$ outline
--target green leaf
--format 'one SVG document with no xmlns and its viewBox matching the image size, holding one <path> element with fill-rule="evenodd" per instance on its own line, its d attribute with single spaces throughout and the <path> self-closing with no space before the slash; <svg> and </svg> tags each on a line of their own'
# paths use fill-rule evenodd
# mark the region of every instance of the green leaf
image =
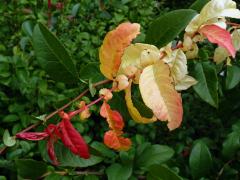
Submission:
<svg viewBox="0 0 240 180">
<path fill-rule="evenodd" d="M 95 165 L 103 161 L 103 158 L 98 156 L 91 155 L 89 159 L 85 159 L 81 158 L 80 157 L 75 155 L 71 152 L 64 146 L 61 144 L 56 144 L 55 147 L 56 155 L 60 163 L 60 166 L 79 167 L 87 167 Z"/>
<path fill-rule="evenodd" d="M 173 40 L 181 33 L 196 14 L 197 14 L 196 11 L 189 9 L 181 9 L 179 10 L 175 10 L 165 14 L 161 16 L 155 20 L 151 23 L 146 35 L 146 41 L 147 43 L 155 45 L 159 47 L 162 47 L 166 45 Z"/>
<path fill-rule="evenodd" d="M 98 151 L 99 151 L 100 154 L 105 157 L 112 158 L 116 156 L 116 153 L 112 150 L 107 147 L 102 143 L 95 141 L 91 144 L 91 146 L 92 148 Z"/>
<path fill-rule="evenodd" d="M 99 178 L 95 175 L 86 175 L 84 178 L 84 180 L 99 180 Z"/>
<path fill-rule="evenodd" d="M 199 12 L 201 11 L 201 9 L 211 0 L 197 0 L 188 8 L 191 9 L 195 10 Z"/>
<path fill-rule="evenodd" d="M 231 89 L 235 87 L 240 81 L 240 75 L 239 77 L 240 71 L 240 67 L 236 66 L 237 65 L 233 65 L 231 66 L 227 66 L 227 70 L 226 83 L 226 89 Z"/>
<path fill-rule="evenodd" d="M 62 178 L 63 176 L 59 174 L 57 174 L 53 173 L 49 175 L 44 178 L 44 180 L 64 180 Z"/>
<path fill-rule="evenodd" d="M 32 21 L 28 20 L 26 21 L 24 21 L 22 25 L 22 30 L 28 37 L 32 38 L 34 26 Z"/>
<path fill-rule="evenodd" d="M 229 158 L 233 157 L 237 151 L 238 150 L 240 149 L 240 133 L 239 131 L 237 132 L 233 132 L 228 135 L 226 140 L 224 141 L 223 146 L 222 154 L 226 157 Z"/>
<path fill-rule="evenodd" d="M 201 141 L 198 141 L 194 146 L 191 152 L 189 160 L 189 165 L 191 170 L 191 174 L 192 174 L 194 178 L 200 178 L 206 175 L 208 175 L 212 167 L 212 157 L 210 152 L 206 144 Z"/>
<path fill-rule="evenodd" d="M 4 131 L 3 138 L 3 142 L 6 146 L 10 147 L 15 145 L 16 143 L 16 139 L 15 138 L 10 136 L 9 131 L 7 129 Z"/>
<path fill-rule="evenodd" d="M 240 148 L 240 121 L 239 121 L 233 125 L 232 128 L 232 132 L 229 134 L 228 135 L 226 139 L 223 144 L 222 154 L 226 157 L 228 158 L 232 158 Z"/>
<path fill-rule="evenodd" d="M 154 165 L 149 168 L 149 171 L 147 175 L 147 180 L 182 180 L 184 179 L 179 176 L 173 171 L 167 167 L 162 165 Z"/>
<path fill-rule="evenodd" d="M 80 76 L 82 80 L 87 81 L 90 79 L 91 79 L 93 83 L 95 83 L 105 79 L 105 78 L 100 71 L 99 67 L 99 63 L 93 62 L 91 62 L 85 65 L 81 65 L 80 71 L 79 72 L 79 76 Z"/>
<path fill-rule="evenodd" d="M 97 92 L 95 87 L 94 87 L 91 79 L 89 79 L 89 90 L 92 97 L 94 97 L 96 93 Z"/>
<path fill-rule="evenodd" d="M 128 180 L 132 173 L 132 165 L 128 164 L 127 165 L 123 165 L 116 163 L 114 164 L 113 164 L 109 167 L 106 169 L 106 173 L 108 178 L 108 180 Z"/>
<path fill-rule="evenodd" d="M 38 60 L 43 69 L 56 81 L 61 81 L 66 83 L 71 84 L 78 82 L 78 76 L 75 65 L 73 61 L 68 53 L 60 42 L 45 26 L 40 23 L 35 26 L 33 34 L 33 41 L 35 53 Z"/>
<path fill-rule="evenodd" d="M 167 146 L 163 145 L 154 145 L 147 147 L 140 151 L 140 153 L 136 155 L 136 164 L 137 166 L 142 168 L 145 169 L 149 168 L 151 165 L 160 164 L 161 164 L 169 160 L 174 154 L 174 150 L 171 148 Z M 141 145 L 139 148 L 141 149 Z M 146 146 L 145 144 L 144 147 Z"/>
<path fill-rule="evenodd" d="M 71 14 L 72 17 L 76 17 L 79 11 L 80 5 L 80 3 L 78 3 L 74 5 L 72 9 Z"/>
<path fill-rule="evenodd" d="M 19 120 L 19 117 L 17 115 L 13 114 L 8 114 L 10 115 L 5 116 L 2 121 L 3 122 L 15 122 Z"/>
<path fill-rule="evenodd" d="M 18 174 L 20 176 L 25 179 L 36 179 L 43 175 L 43 174 L 47 172 L 47 164 L 46 164 L 43 162 L 37 161 L 30 159 L 20 159 L 15 161 Z"/>
<path fill-rule="evenodd" d="M 209 62 L 197 62 L 196 64 L 195 62 L 194 73 L 194 77 L 198 82 L 197 84 L 193 86 L 193 88 L 198 95 L 199 95 L 202 100 L 217 108 L 218 106 L 218 80 L 216 70 L 214 66 L 214 65 Z"/>
<path fill-rule="evenodd" d="M 0 174 L 0 180 L 6 180 L 8 179 L 4 176 L 1 176 Z"/>
</svg>

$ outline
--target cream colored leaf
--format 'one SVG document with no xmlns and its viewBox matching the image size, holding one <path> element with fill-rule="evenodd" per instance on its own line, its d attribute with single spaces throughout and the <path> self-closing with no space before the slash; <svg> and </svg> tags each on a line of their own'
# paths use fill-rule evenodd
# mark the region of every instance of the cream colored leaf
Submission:
<svg viewBox="0 0 240 180">
<path fill-rule="evenodd" d="M 132 101 L 131 94 L 131 82 L 127 89 L 125 89 L 125 98 L 127 106 L 129 113 L 133 119 L 135 121 L 139 123 L 151 123 L 157 120 L 158 119 L 154 116 L 151 118 L 147 118 L 142 116 L 138 110 L 134 105 Z"/>
<path fill-rule="evenodd" d="M 200 27 L 205 24 L 209 24 L 206 22 L 208 21 L 212 20 L 210 19 L 227 17 L 234 18 L 240 18 L 240 12 L 237 8 L 236 10 L 236 4 L 234 1 L 230 0 L 211 0 L 211 1 L 207 3 L 201 11 L 200 14 L 195 16 L 186 28 L 185 31 L 189 34 L 193 35 L 196 31 L 197 32 Z"/>
<path fill-rule="evenodd" d="M 150 64 L 153 63 L 159 59 L 160 54 L 158 48 L 152 45 L 139 43 L 135 43 L 137 44 L 132 44 L 126 48 L 123 55 L 121 59 L 121 64 L 119 69 L 118 74 L 124 74 L 126 68 L 127 68 L 130 66 L 134 66 L 140 69 L 141 69 L 150 63 Z"/>
<path fill-rule="evenodd" d="M 198 82 L 192 77 L 187 75 L 182 79 L 175 85 L 175 89 L 178 91 L 186 90 L 187 89 L 196 84 Z"/>
<path fill-rule="evenodd" d="M 171 72 L 171 76 L 173 77 L 175 81 L 178 81 L 182 79 L 188 73 L 187 68 L 187 61 L 186 57 L 184 53 L 181 49 L 177 49 L 173 51 L 172 50 L 171 56 L 164 58 L 163 61 L 167 63 L 170 67 Z"/>
<path fill-rule="evenodd" d="M 164 121 L 168 120 L 168 129 L 172 130 L 180 126 L 182 119 L 183 111 L 182 106 L 182 102 L 181 97 L 174 88 L 172 79 L 170 76 L 170 71 L 169 66 L 162 61 L 159 61 L 153 65 L 147 66 L 143 71 L 140 77 L 139 84 L 140 91 L 144 102 L 153 112 L 156 117 L 160 120 Z"/>
</svg>

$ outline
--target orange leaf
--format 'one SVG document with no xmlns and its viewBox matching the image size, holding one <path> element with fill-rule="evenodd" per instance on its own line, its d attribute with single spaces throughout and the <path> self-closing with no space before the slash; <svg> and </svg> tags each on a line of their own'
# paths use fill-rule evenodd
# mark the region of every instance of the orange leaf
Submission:
<svg viewBox="0 0 240 180">
<path fill-rule="evenodd" d="M 120 130 L 122 130 L 124 126 L 124 122 L 122 117 L 120 113 L 116 111 L 111 110 L 110 106 L 105 102 L 104 102 L 101 107 L 100 111 L 100 115 L 105 118 L 106 118 L 110 128 L 114 130 L 122 131 Z"/>
<path fill-rule="evenodd" d="M 102 46 L 100 48 L 99 56 L 101 64 L 100 69 L 103 75 L 109 79 L 113 79 L 116 75 L 118 71 L 119 67 L 121 63 L 121 58 L 126 47 L 128 47 L 131 42 L 140 32 L 140 25 L 136 23 L 131 24 L 133 23 L 126 22 L 119 25 L 116 29 L 109 32 L 107 34 L 104 39 Z"/>
<path fill-rule="evenodd" d="M 118 133 L 112 130 L 110 130 L 106 132 L 104 136 L 104 144 L 113 149 L 118 150 L 125 150 L 125 151 L 129 149 L 131 145 L 132 144 L 130 139 L 128 138 L 121 137 L 121 133 L 122 132 Z"/>
<path fill-rule="evenodd" d="M 207 37 L 209 41 L 213 43 L 217 43 L 219 46 L 224 48 L 228 50 L 232 57 L 235 57 L 236 53 L 236 51 L 233 45 L 232 38 L 231 39 L 231 34 L 226 30 L 215 25 L 207 25 L 203 27 L 198 31 L 202 34 Z"/>
</svg>

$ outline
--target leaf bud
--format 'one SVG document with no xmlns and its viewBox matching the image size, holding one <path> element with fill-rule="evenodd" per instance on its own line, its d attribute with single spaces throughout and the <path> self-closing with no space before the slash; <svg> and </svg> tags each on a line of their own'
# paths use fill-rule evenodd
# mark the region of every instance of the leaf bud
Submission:
<svg viewBox="0 0 240 180">
<path fill-rule="evenodd" d="M 116 80 L 117 84 L 117 89 L 121 91 L 122 90 L 126 89 L 128 87 L 129 83 L 127 76 L 126 76 L 122 74 L 120 75 L 118 75 L 115 80 Z"/>
<path fill-rule="evenodd" d="M 104 88 L 99 91 L 99 95 L 104 96 L 104 100 L 108 101 L 108 100 L 112 99 L 113 95 L 111 91 L 108 89 Z"/>
</svg>

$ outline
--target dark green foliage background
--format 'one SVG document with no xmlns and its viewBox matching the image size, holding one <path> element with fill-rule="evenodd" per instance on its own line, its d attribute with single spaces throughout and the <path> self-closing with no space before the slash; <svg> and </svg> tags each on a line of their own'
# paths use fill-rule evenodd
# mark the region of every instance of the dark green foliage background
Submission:
<svg viewBox="0 0 240 180">
<path fill-rule="evenodd" d="M 166 173 L 163 178 L 180 179 L 179 175 L 187 179 L 240 179 L 240 155 L 239 151 L 240 145 L 240 97 L 239 84 L 231 90 L 225 87 L 226 77 L 219 75 L 218 67 L 214 67 L 218 73 L 219 89 L 218 87 L 219 101 L 218 108 L 214 108 L 201 100 L 192 88 L 182 94 L 184 109 L 184 118 L 182 126 L 173 132 L 168 131 L 165 124 L 161 122 L 147 125 L 136 124 L 129 116 L 122 100 L 122 94 L 115 94 L 111 103 L 113 108 L 122 111 L 126 124 L 125 131 L 132 140 L 134 145 L 130 152 L 118 153 L 106 148 L 102 143 L 103 134 L 108 128 L 105 122 L 99 115 L 99 104 L 91 108 L 93 115 L 87 122 L 82 123 L 76 117 L 73 121 L 74 125 L 91 146 L 91 151 L 94 156 L 90 161 L 84 162 L 80 159 L 71 160 L 70 152 L 61 151 L 61 144 L 57 145 L 61 154 L 66 153 L 67 159 L 61 156 L 67 167 L 52 167 L 46 154 L 45 142 L 38 143 L 27 141 L 17 141 L 16 145 L 7 149 L 0 157 L 0 179 L 19 179 L 26 178 L 35 179 L 41 175 L 46 174 L 42 179 L 103 179 L 117 177 L 121 179 L 154 178 L 162 176 L 156 169 Z M 63 105 L 76 96 L 88 87 L 89 77 L 94 82 L 104 79 L 98 69 L 98 50 L 106 33 L 122 22 L 127 21 L 140 23 L 142 33 L 134 42 L 144 42 L 146 31 L 151 21 L 170 10 L 189 7 L 193 1 L 137 0 L 96 0 L 66 1 L 62 10 L 52 10 L 52 18 L 50 30 L 54 33 L 65 46 L 75 63 L 81 79 L 77 86 L 53 81 L 41 67 L 33 50 L 31 33 L 27 35 L 26 30 L 31 31 L 31 26 L 21 27 L 24 21 L 31 22 L 33 26 L 39 21 L 46 24 L 48 20 L 47 11 L 47 1 L 38 0 L 1 1 L 0 10 L 0 125 L 0 137 L 2 137 L 5 129 L 9 130 L 10 134 L 13 135 L 32 124 L 40 120 L 35 117 L 50 113 Z M 212 56 L 213 47 L 202 44 L 203 49 L 200 53 L 200 59 L 204 61 Z M 194 75 L 194 70 L 196 66 L 193 62 L 189 62 L 190 73 Z M 75 172 L 98 172 L 94 175 L 80 175 Z M 33 174 L 30 169 L 39 166 L 39 172 Z M 84 100 L 89 101 L 96 98 L 89 95 Z M 41 125 L 37 130 L 43 130 L 46 125 Z M 0 149 L 5 146 L 0 138 Z M 50 122 L 57 122 L 58 118 L 53 118 Z M 67 172 L 61 176 L 56 172 Z M 133 97 L 138 97 L 139 93 L 135 92 Z M 227 67 L 223 66 L 224 73 Z M 70 109 L 75 108 L 74 104 Z M 211 62 L 209 66 L 214 66 Z"/>
</svg>

